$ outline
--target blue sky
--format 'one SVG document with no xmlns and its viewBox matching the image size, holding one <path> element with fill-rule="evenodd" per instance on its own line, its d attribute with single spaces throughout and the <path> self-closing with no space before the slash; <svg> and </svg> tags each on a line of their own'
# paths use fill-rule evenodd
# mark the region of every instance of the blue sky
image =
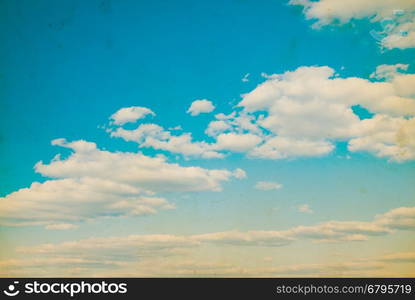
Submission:
<svg viewBox="0 0 415 300">
<path fill-rule="evenodd" d="M 36 259 L 36 248 L 48 243 L 56 244 L 98 237 L 165 234 L 189 236 L 237 230 L 241 232 L 286 230 L 300 226 L 311 226 L 331 221 L 370 221 L 391 210 L 403 207 L 413 211 L 415 154 L 413 116 L 415 92 L 408 87 L 413 81 L 415 49 L 410 31 L 394 44 L 388 44 L 388 36 L 380 42 L 371 37 L 370 30 L 382 31 L 382 23 L 377 19 L 388 18 L 392 9 L 387 5 L 357 17 L 337 10 L 335 1 L 321 0 L 302 5 L 292 5 L 280 0 L 197 1 L 36 1 L 2 1 L 0 11 L 0 37 L 4 41 L 0 47 L 1 133 L 1 172 L 0 187 L 3 206 L 1 236 L 9 246 L 0 257 L 6 260 L 20 255 L 15 247 L 35 247 L 29 252 Z M 77 173 L 68 177 L 66 171 L 33 170 L 38 161 L 53 167 L 52 157 L 61 152 L 61 161 L 71 163 L 74 153 L 84 153 L 69 143 L 81 140 L 95 143 L 99 149 L 114 153 L 141 153 L 151 158 L 164 154 L 166 163 L 186 167 L 196 166 L 206 170 L 227 170 L 226 179 L 216 179 L 221 192 L 200 185 L 196 191 L 182 190 L 171 192 L 156 187 L 149 196 L 162 198 L 176 207 L 135 216 L 107 212 L 90 215 L 91 206 L 100 207 L 99 199 L 81 211 L 69 209 L 69 214 L 85 213 L 85 217 L 75 221 L 31 217 L 38 213 L 25 208 L 24 203 L 38 207 L 40 214 L 51 209 L 36 205 L 30 194 L 14 197 L 12 193 L 28 187 L 34 182 L 58 181 L 64 178 L 77 181 L 88 177 L 113 180 L 92 174 Z M 261 136 L 261 142 L 248 149 L 235 151 L 219 143 L 219 135 L 208 136 L 205 131 L 218 113 L 242 115 L 246 110 L 260 125 L 263 109 L 248 111 L 262 100 L 251 96 L 265 83 L 275 103 L 290 97 L 304 105 L 313 100 L 339 102 L 332 109 L 330 103 L 293 115 L 304 116 L 311 125 L 329 120 L 309 136 L 297 119 L 290 119 L 292 106 L 271 106 L 265 109 L 265 117 L 275 114 L 278 125 L 261 125 L 261 134 L 245 130 L 243 134 Z M 341 251 L 345 262 L 387 255 L 415 255 L 410 230 L 399 231 L 396 224 L 384 230 L 398 233 L 361 241 L 339 241 L 323 244 L 300 240 L 295 246 L 276 248 L 256 244 L 254 255 L 271 259 L 277 269 L 282 266 L 278 258 L 298 253 L 301 247 L 309 247 L 311 253 L 303 263 L 310 264 L 337 260 L 323 257 L 328 252 Z M 190 133 L 195 143 L 203 141 L 224 157 L 207 159 L 196 155 L 143 145 L 149 140 L 129 141 L 123 136 L 111 137 L 119 127 L 131 132 L 143 123 L 159 125 L 173 136 Z M 228 258 L 234 266 L 241 267 L 248 254 L 244 246 L 223 246 L 214 244 L 192 254 L 196 261 L 223 263 Z M 255 151 L 274 136 L 314 143 L 301 155 L 296 155 L 291 143 L 284 158 L 258 156 Z M 121 108 L 148 107 L 154 114 L 118 126 L 109 118 Z M 363 123 L 353 120 L 348 134 L 338 132 L 347 127 L 336 123 L 338 107 L 344 108 L 345 122 L 351 118 L 349 109 L 355 104 L 365 108 L 354 112 L 362 119 L 368 117 L 376 133 L 370 133 Z M 305 77 L 316 78 L 326 71 L 331 67 L 333 74 L 317 80 L 316 84 L 336 86 L 335 99 L 308 88 Z M 405 15 L 393 19 L 398 29 L 412 23 L 415 10 L 410 1 L 399 0 L 395 9 L 404 9 Z M 215 106 L 214 110 L 193 116 L 186 112 L 191 104 L 204 98 Z M 6 215 L 9 200 L 22 201 L 23 217 Z M 319 13 L 319 6 L 332 5 L 341 25 Z M 282 187 L 269 190 L 255 189 L 257 182 L 279 183 Z M 393 272 L 367 274 L 408 275 L 407 267 L 393 266 Z M 287 86 L 291 79 L 298 88 L 306 87 L 300 96 L 293 96 Z M 48 230 L 44 227 L 63 223 L 75 225 L 69 230 Z M 63 192 L 60 196 L 66 208 L 79 205 Z M 27 274 L 25 270 L 11 266 L 7 274 Z M 390 140 L 390 136 L 397 136 L 404 131 L 405 142 Z M 382 65 L 392 66 L 386 78 L 381 76 Z M 366 250 L 361 255 L 353 250 L 357 242 Z M 390 145 L 406 153 L 385 153 Z M 142 183 L 114 180 L 142 189 Z M 383 252 L 374 252 L 379 245 L 390 245 Z M 244 170 L 246 179 L 233 173 L 237 169 Z M 50 142 L 59 138 L 67 139 L 53 147 Z M 81 266 L 78 274 L 107 274 L 85 271 Z M 274 94 L 273 86 L 278 82 L 281 95 Z M 318 136 L 329 127 L 337 132 Z M 96 159 L 86 152 L 82 158 L 89 161 Z M 158 275 L 157 271 L 149 270 L 144 276 Z M 184 259 L 179 255 L 172 260 L 178 264 Z M 60 274 L 53 267 L 47 275 Z M 269 274 L 264 271 L 252 271 L 254 275 Z M 279 80 L 264 74 L 279 74 Z M 373 124 L 375 116 L 385 119 Z M 316 19 L 324 24 L 315 29 Z M 166 183 L 153 179 L 158 187 Z M 356 102 L 346 102 L 356 94 Z M 357 150 L 347 149 L 354 142 Z M 168 129 L 181 125 L 180 131 Z M 395 238 L 397 247 L 390 244 Z M 53 209 L 61 209 L 51 202 Z M 248 81 L 240 80 L 247 74 Z M 307 75 L 299 74 L 305 68 Z M 235 260 L 229 258 L 237 252 Z"/>
</svg>

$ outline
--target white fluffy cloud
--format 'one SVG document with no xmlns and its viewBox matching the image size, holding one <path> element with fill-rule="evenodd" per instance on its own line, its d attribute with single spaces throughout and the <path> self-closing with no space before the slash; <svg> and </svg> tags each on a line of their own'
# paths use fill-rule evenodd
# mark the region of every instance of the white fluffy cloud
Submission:
<svg viewBox="0 0 415 300">
<path fill-rule="evenodd" d="M 263 133 L 262 129 L 258 126 L 256 117 L 244 111 L 236 112 L 235 111 L 228 115 L 223 114 L 221 113 L 214 116 L 219 121 L 214 121 L 210 122 L 208 126 L 207 131 L 211 128 L 211 126 L 217 127 L 216 122 L 223 122 L 227 125 L 226 129 L 222 128 L 222 130 L 217 130 L 210 136 L 216 136 L 221 133 L 226 132 L 232 132 L 240 134 L 244 133 L 248 133 L 255 134 L 261 136 Z M 264 116 L 260 115 L 259 117 L 260 119 Z"/>
<path fill-rule="evenodd" d="M 367 151 L 377 156 L 397 161 L 413 160 L 415 153 L 412 138 L 414 131 L 412 123 L 415 110 L 414 88 L 415 84 L 414 74 L 403 74 L 396 71 L 405 69 L 405 65 L 396 65 L 390 66 L 382 65 L 376 71 L 372 77 L 386 79 L 385 81 L 371 81 L 357 77 L 341 78 L 335 75 L 334 70 L 328 67 L 301 67 L 294 71 L 267 76 L 267 80 L 259 85 L 252 91 L 244 95 L 242 100 L 239 104 L 247 113 L 265 112 L 266 116 L 258 118 L 256 125 L 269 130 L 272 134 L 266 136 L 263 143 L 248 152 L 249 156 L 264 158 L 277 159 L 301 156 L 316 156 L 328 154 L 333 150 L 335 141 L 350 141 L 349 151 Z M 351 107 L 355 105 L 359 105 L 376 114 L 373 119 L 360 120 Z"/>
<path fill-rule="evenodd" d="M 375 118 L 362 120 L 359 127 L 359 136 L 350 140 L 347 148 L 351 151 L 366 151 L 373 154 L 378 157 L 388 158 L 391 160 L 399 162 L 411 160 L 415 160 L 415 119 L 413 118 L 408 119 L 403 117 L 395 118 L 383 115 L 377 115 L 373 117 Z"/>
<path fill-rule="evenodd" d="M 260 143 L 262 139 L 255 135 L 247 133 L 245 134 L 228 133 L 224 133 L 217 136 L 216 148 L 222 150 L 227 150 L 235 152 L 245 152 L 253 148 Z"/>
<path fill-rule="evenodd" d="M 321 67 L 301 67 L 294 71 L 269 76 L 267 80 L 249 93 L 245 94 L 239 105 L 249 111 L 261 111 L 266 110 L 278 117 L 289 118 L 297 118 L 296 121 L 312 117 L 314 119 L 318 117 L 318 121 L 331 124 L 334 129 L 329 131 L 324 129 L 324 135 L 332 137 L 341 137 L 349 133 L 339 128 L 344 125 L 348 125 L 358 120 L 349 107 L 356 105 L 362 105 L 374 113 L 379 113 L 397 116 L 415 116 L 415 102 L 411 94 L 402 90 L 399 85 L 399 80 L 403 79 L 413 83 L 413 74 L 401 74 L 389 82 L 374 82 L 358 77 L 341 78 L 336 76 L 335 72 L 331 67 L 323 66 Z M 302 132 L 297 128 L 286 128 L 287 124 L 280 124 L 278 120 L 268 118 L 263 121 L 264 125 L 272 130 L 278 129 L 293 133 L 311 136 L 315 134 L 313 124 L 303 123 L 299 125 L 310 125 L 312 129 L 304 128 Z M 326 111 L 320 111 L 323 105 Z"/>
<path fill-rule="evenodd" d="M 283 185 L 277 182 L 267 181 L 260 181 L 256 183 L 255 188 L 259 190 L 269 191 L 272 190 L 277 190 L 282 188 L 283 186 Z"/>
<path fill-rule="evenodd" d="M 377 216 L 375 220 L 376 223 L 382 226 L 388 227 L 394 230 L 413 230 L 415 227 L 415 207 L 399 207 L 401 208 L 396 208 L 389 211 L 384 214 Z"/>
<path fill-rule="evenodd" d="M 94 143 L 83 141 L 67 142 L 63 140 L 59 140 L 59 146 L 70 148 L 74 151 L 71 156 L 64 160 L 56 159 L 52 160 L 50 164 L 45 164 L 41 162 L 36 164 L 35 170 L 44 176 L 56 178 L 69 178 L 90 177 L 104 179 L 112 178 L 111 180 L 116 182 L 134 185 L 136 187 L 157 192 L 219 190 L 221 189 L 221 182 L 228 180 L 232 176 L 232 172 L 227 170 L 211 170 L 198 167 L 183 167 L 175 163 L 167 163 L 165 156 L 150 157 L 140 153 L 112 152 L 99 150 Z"/>
<path fill-rule="evenodd" d="M 252 157 L 267 159 L 281 159 L 299 157 L 309 157 L 320 156 L 325 155 L 329 153 L 334 149 L 334 145 L 328 141 L 320 140 L 313 140 L 300 138 L 280 137 L 278 136 L 267 139 L 265 143 L 251 150 L 248 154 L 251 158 Z"/>
<path fill-rule="evenodd" d="M 122 125 L 131 122 L 135 122 L 140 119 L 144 118 L 147 115 L 155 115 L 155 113 L 146 107 L 133 106 L 131 107 L 127 107 L 119 109 L 119 110 L 110 117 L 110 119 L 114 125 Z"/>
<path fill-rule="evenodd" d="M 370 76 L 370 78 L 374 78 L 379 80 L 384 79 L 388 81 L 392 80 L 395 76 L 400 74 L 400 71 L 406 71 L 410 65 L 406 64 L 384 65 L 386 64 L 383 65 L 379 65 L 376 69 Z"/>
<path fill-rule="evenodd" d="M 212 137 L 216 136 L 220 133 L 224 132 L 231 129 L 231 125 L 226 122 L 222 120 L 219 120 L 215 121 L 211 121 L 208 126 L 208 127 L 205 131 L 205 132 L 208 136 L 212 136 Z"/>
<path fill-rule="evenodd" d="M 220 114 L 216 115 L 217 120 L 209 123 L 206 133 L 215 138 L 215 142 L 193 141 L 191 133 L 171 134 L 173 133 L 156 124 L 149 123 L 141 124 L 135 129 L 128 130 L 123 128 L 110 129 L 110 133 L 112 137 L 120 137 L 127 141 L 133 141 L 139 144 L 139 147 L 148 147 L 173 153 L 180 154 L 187 158 L 191 157 L 212 158 L 222 158 L 226 155 L 223 152 L 229 151 L 234 152 L 246 152 L 262 142 L 261 132 L 257 125 L 254 124 L 255 118 L 245 113 L 238 115 L 234 114 L 227 116 Z"/>
<path fill-rule="evenodd" d="M 230 152 L 241 152 L 252 158 L 271 159 L 287 159 L 299 157 L 310 157 L 327 155 L 335 149 L 336 142 L 348 142 L 349 151 L 366 151 L 376 156 L 399 162 L 415 159 L 413 119 L 415 115 L 415 74 L 404 73 L 409 66 L 402 64 L 378 66 L 368 79 L 353 77 L 341 78 L 331 67 L 303 67 L 280 74 L 264 75 L 266 79 L 251 91 L 243 95 L 235 110 L 229 114 L 218 113 L 208 124 L 205 133 L 212 141 L 194 141 L 191 133 L 173 133 L 156 124 L 139 124 L 136 129 L 129 130 L 119 127 L 110 129 L 111 136 L 137 142 L 140 147 L 147 147 L 182 155 L 186 158 L 223 158 Z M 354 111 L 354 106 L 360 106 L 375 116 L 362 120 Z"/>
<path fill-rule="evenodd" d="M 191 103 L 191 105 L 187 111 L 187 113 L 191 114 L 192 116 L 196 116 L 202 113 L 208 113 L 212 112 L 215 108 L 215 107 L 212 102 L 206 99 L 201 99 L 203 100 L 196 100 Z"/>
<path fill-rule="evenodd" d="M 291 0 L 288 4 L 295 5 L 301 5 L 304 9 L 304 13 L 307 19 L 316 20 L 312 27 L 317 28 L 332 24 L 343 24 L 349 22 L 354 19 L 362 19 L 366 18 L 375 23 L 380 27 L 379 31 L 372 31 L 372 36 L 378 40 L 382 46 L 389 49 L 394 48 L 398 48 L 402 49 L 415 47 L 415 24 L 414 20 L 415 12 L 415 2 L 408 0 L 349 0 L 345 1 L 341 0 L 320 0 L 316 1 L 306 0 Z"/>
<path fill-rule="evenodd" d="M 35 171 L 46 177 L 53 178 L 42 183 L 35 182 L 28 188 L 23 188 L 0 199 L 0 216 L 3 224 L 10 225 L 40 224 L 47 225 L 49 229 L 71 229 L 66 225 L 59 224 L 64 223 L 78 222 L 99 217 L 134 216 L 145 214 L 153 214 L 160 210 L 167 209 L 174 209 L 174 205 L 163 198 L 154 196 L 156 192 L 221 191 L 221 184 L 231 178 L 243 178 L 246 174 L 240 169 L 233 171 L 214 169 L 210 170 L 197 167 L 183 167 L 177 164 L 168 163 L 164 156 L 150 157 L 139 153 L 109 152 L 98 149 L 94 143 L 83 141 L 68 142 L 63 139 L 56 139 L 51 144 L 69 148 L 73 151 L 68 158 L 62 160 L 58 154 L 49 164 L 38 162 L 35 166 Z"/>
<path fill-rule="evenodd" d="M 162 150 L 174 153 L 181 154 L 186 157 L 219 158 L 225 157 L 222 153 L 217 152 L 215 147 L 206 142 L 194 142 L 190 133 L 185 133 L 178 135 L 172 135 L 170 131 L 166 130 L 157 124 L 140 124 L 136 129 L 128 130 L 122 128 L 118 128 L 111 132 L 111 137 L 120 137 L 127 141 L 133 141 L 139 144 L 140 147 L 150 147 L 158 150 Z"/>
<path fill-rule="evenodd" d="M 119 183 L 109 180 L 86 177 L 78 179 L 71 178 L 55 180 L 49 180 L 43 183 L 34 183 L 28 188 L 21 189 L 0 199 L 0 214 L 3 225 L 15 226 L 22 225 L 47 225 L 46 229 L 73 229 L 66 224 L 55 224 L 62 222 L 79 222 L 100 217 L 131 216 L 156 213 L 159 209 L 173 209 L 173 205 L 163 198 L 154 198 L 154 201 L 150 201 L 146 193 L 131 185 Z"/>
<path fill-rule="evenodd" d="M 238 168 L 234 170 L 232 174 L 235 178 L 242 179 L 247 177 L 247 175 L 245 171 L 239 168 Z"/>
</svg>

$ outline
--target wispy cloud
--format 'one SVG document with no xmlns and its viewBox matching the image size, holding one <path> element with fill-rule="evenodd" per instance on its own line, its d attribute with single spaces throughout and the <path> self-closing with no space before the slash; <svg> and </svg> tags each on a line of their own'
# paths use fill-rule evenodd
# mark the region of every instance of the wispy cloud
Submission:
<svg viewBox="0 0 415 300">
<path fill-rule="evenodd" d="M 250 73 L 246 73 L 241 80 L 243 82 L 248 82 L 249 80 Z"/>
<path fill-rule="evenodd" d="M 299 212 L 304 213 L 310 214 L 314 213 L 314 212 L 308 204 L 300 204 L 302 205 L 298 205 L 296 208 Z"/>
<path fill-rule="evenodd" d="M 319 242 L 363 241 L 372 236 L 388 235 L 398 230 L 415 230 L 415 207 L 400 207 L 377 216 L 371 221 L 331 221 L 314 225 L 293 227 L 285 230 L 261 230 L 241 232 L 237 230 L 193 235 L 134 235 L 123 237 L 95 238 L 53 245 L 49 244 L 20 248 L 20 251 L 32 253 L 54 253 L 62 251 L 68 251 L 81 254 L 87 250 L 92 253 L 96 250 L 102 250 L 125 249 L 134 253 L 140 249 L 168 249 L 192 247 L 203 243 L 229 245 L 276 247 L 285 246 L 299 240 L 309 240 Z"/>
<path fill-rule="evenodd" d="M 269 181 L 260 181 L 256 183 L 255 188 L 259 190 L 269 191 L 272 190 L 277 190 L 282 188 L 283 186 L 283 185 L 277 182 Z"/>
</svg>

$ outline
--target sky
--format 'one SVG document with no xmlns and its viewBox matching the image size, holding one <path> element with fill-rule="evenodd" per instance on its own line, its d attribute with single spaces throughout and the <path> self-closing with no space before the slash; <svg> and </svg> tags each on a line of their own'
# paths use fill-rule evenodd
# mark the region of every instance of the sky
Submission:
<svg viewBox="0 0 415 300">
<path fill-rule="evenodd" d="M 222 277 L 415 276 L 415 198 L 415 2 L 411 0 L 349 0 L 347 6 L 340 0 L 302 0 L 150 1 L 6 0 L 0 2 L 0 103 L 1 107 L 0 156 L 0 276 L 43 276 Z"/>
</svg>

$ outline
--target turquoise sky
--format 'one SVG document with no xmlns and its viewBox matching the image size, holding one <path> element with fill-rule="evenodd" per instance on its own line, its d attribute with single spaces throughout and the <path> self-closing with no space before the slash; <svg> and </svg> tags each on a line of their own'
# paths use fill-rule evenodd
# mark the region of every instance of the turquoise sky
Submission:
<svg viewBox="0 0 415 300">
<path fill-rule="evenodd" d="M 20 257 L 15 248 L 82 240 L 88 238 L 154 234 L 189 235 L 230 231 L 285 230 L 298 226 L 310 226 L 331 221 L 372 221 L 377 216 L 400 207 L 414 207 L 414 159 L 397 162 L 367 151 L 348 151 L 349 138 L 332 139 L 335 149 L 323 155 L 299 156 L 282 159 L 267 159 L 252 157 L 245 153 L 227 151 L 225 158 L 191 157 L 152 147 L 140 148 L 138 143 L 112 137 L 105 129 L 111 128 L 109 117 L 120 109 L 137 106 L 149 108 L 157 115 L 122 126 L 131 131 L 142 123 L 155 123 L 167 129 L 180 125 L 183 132 L 192 134 L 193 140 L 214 143 L 215 139 L 206 135 L 204 131 L 217 113 L 229 114 L 242 109 L 234 107 L 266 80 L 261 74 L 282 74 L 303 67 L 329 66 L 342 78 L 356 77 L 375 82 L 370 76 L 380 65 L 408 64 L 405 74 L 415 74 L 415 47 L 384 49 L 370 34 L 371 30 L 382 31 L 381 24 L 370 17 L 350 20 L 341 25 L 330 24 L 316 29 L 311 27 L 315 20 L 306 20 L 303 6 L 295 6 L 279 0 L 185 1 L 126 1 L 28 0 L 24 1 L 0 1 L 0 96 L 1 102 L 0 191 L 3 202 L 12 192 L 28 187 L 33 183 L 55 179 L 35 172 L 34 167 L 39 160 L 47 164 L 60 152 L 62 160 L 69 159 L 72 150 L 50 145 L 52 140 L 64 137 L 68 142 L 82 140 L 96 143 L 97 147 L 112 152 L 141 152 L 150 157 L 163 153 L 167 162 L 210 169 L 245 170 L 246 178 L 234 178 L 220 183 L 221 191 L 201 190 L 194 192 L 156 192 L 156 196 L 165 198 L 177 208 L 146 215 L 86 219 L 74 222 L 77 227 L 71 230 L 46 230 L 44 225 L 11 226 L 7 224 L 0 226 L 0 236 L 9 246 L 0 255 L 0 259 Z M 209 245 L 193 255 L 196 261 L 222 262 L 236 253 L 235 258 L 228 260 L 239 267 L 248 256 L 271 257 L 276 267 L 282 265 L 278 258 L 287 257 L 287 263 L 296 264 L 295 255 L 305 248 L 311 249 L 299 263 L 307 264 L 338 261 L 333 253 L 340 252 L 344 262 L 394 253 L 408 253 L 414 250 L 413 231 L 399 231 L 395 234 L 371 238 L 366 241 L 320 244 L 301 240 L 293 246 L 266 249 L 256 244 L 252 255 L 244 247 Z M 186 112 L 193 101 L 206 98 L 216 106 L 213 112 L 192 116 Z M 261 181 L 282 184 L 280 189 L 260 190 L 254 186 Z M 381 112 L 368 113 L 366 109 L 359 110 L 354 107 L 357 117 L 370 119 Z M 397 274 L 408 275 L 406 267 L 393 266 Z M 408 115 L 395 117 L 411 121 L 413 116 L 408 110 Z M 312 211 L 300 211 L 304 204 Z M 19 268 L 16 274 L 29 274 Z M 52 268 L 49 275 L 60 274 Z M 240 80 L 249 72 L 248 81 Z M 68 201 L 63 206 L 78 205 Z M 406 97 L 414 101 L 415 93 Z M 378 246 L 386 248 L 377 253 Z M 25 216 L 30 219 L 31 210 Z"/>
</svg>

